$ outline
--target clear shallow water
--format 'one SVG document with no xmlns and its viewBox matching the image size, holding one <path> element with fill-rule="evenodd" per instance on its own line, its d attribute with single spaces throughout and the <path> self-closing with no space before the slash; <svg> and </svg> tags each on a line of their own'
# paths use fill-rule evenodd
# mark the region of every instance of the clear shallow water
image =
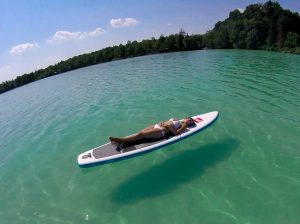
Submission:
<svg viewBox="0 0 300 224">
<path fill-rule="evenodd" d="M 73 71 L 39 81 L 0 95 L 0 221 L 4 223 L 283 223 L 298 223 L 300 219 L 300 117 L 300 56 L 272 52 L 250 51 L 217 50 L 176 53 L 147 56 L 97 65 Z M 203 132 L 176 144 L 137 158 L 87 169 L 80 169 L 76 163 L 77 154 L 105 143 L 110 135 L 123 136 L 132 133 L 149 124 L 172 117 L 181 117 L 213 111 L 217 110 L 221 113 L 218 121 Z"/>
</svg>

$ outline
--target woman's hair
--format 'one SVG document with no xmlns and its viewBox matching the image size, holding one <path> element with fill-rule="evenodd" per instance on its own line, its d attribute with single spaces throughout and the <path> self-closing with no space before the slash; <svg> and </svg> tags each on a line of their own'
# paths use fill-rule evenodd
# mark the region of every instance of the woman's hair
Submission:
<svg viewBox="0 0 300 224">
<path fill-rule="evenodd" d="M 194 126 L 195 124 L 194 120 L 192 119 L 194 118 L 188 117 L 185 119 L 189 119 L 190 123 L 189 122 L 188 126 Z"/>
</svg>

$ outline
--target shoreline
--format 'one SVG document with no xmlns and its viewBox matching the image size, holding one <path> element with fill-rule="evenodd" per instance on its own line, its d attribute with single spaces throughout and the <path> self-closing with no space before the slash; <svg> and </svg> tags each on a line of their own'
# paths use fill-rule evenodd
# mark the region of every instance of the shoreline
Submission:
<svg viewBox="0 0 300 224">
<path fill-rule="evenodd" d="M 281 53 L 296 55 L 300 55 L 300 52 L 292 52 L 285 50 L 281 50 L 259 49 L 251 49 L 229 48 L 225 48 L 227 49 L 221 48 L 209 48 L 205 49 L 188 50 L 176 51 L 167 51 L 161 52 L 149 53 L 138 55 L 131 56 L 123 58 L 114 58 L 110 60 L 105 61 L 91 64 L 83 65 L 81 67 L 77 67 L 64 71 L 47 74 L 43 77 L 39 77 L 39 78 L 29 82 L 27 82 L 23 84 L 15 86 L 15 82 L 17 82 L 17 79 L 28 76 L 35 76 L 36 73 L 42 72 L 50 67 L 53 67 L 61 63 L 64 63 L 77 57 L 79 57 L 83 55 L 76 56 L 66 60 L 54 65 L 51 65 L 46 68 L 37 70 L 37 71 L 27 74 L 25 74 L 21 76 L 17 76 L 17 78 L 0 83 L 0 94 L 4 93 L 9 91 L 40 80 L 43 79 L 53 76 L 59 75 L 67 72 L 91 66 L 105 63 L 110 62 L 139 57 L 146 56 L 163 54 L 181 52 L 195 51 L 199 51 L 204 50 L 202 51 L 213 50 L 242 50 L 265 51 Z M 3 87 L 3 85 L 10 85 L 10 87 L 8 88 Z"/>
</svg>

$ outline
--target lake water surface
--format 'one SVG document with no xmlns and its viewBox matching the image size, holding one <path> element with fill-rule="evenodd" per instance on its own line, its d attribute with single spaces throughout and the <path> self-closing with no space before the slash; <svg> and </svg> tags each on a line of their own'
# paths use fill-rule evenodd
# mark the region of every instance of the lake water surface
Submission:
<svg viewBox="0 0 300 224">
<path fill-rule="evenodd" d="M 88 67 L 41 80 L 0 95 L 0 222 L 5 224 L 30 223 L 167 223 L 251 223 L 255 224 L 276 223 L 297 224 L 300 218 L 300 56 L 273 52 L 230 50 L 209 50 L 153 55 L 111 62 Z M 77 154 L 107 142 L 109 136 L 125 136 L 153 123 L 173 117 L 180 118 L 208 112 L 218 110 L 220 114 L 218 121 L 206 130 L 183 141 L 146 155 L 115 163 L 84 169 L 77 167 Z"/>
</svg>

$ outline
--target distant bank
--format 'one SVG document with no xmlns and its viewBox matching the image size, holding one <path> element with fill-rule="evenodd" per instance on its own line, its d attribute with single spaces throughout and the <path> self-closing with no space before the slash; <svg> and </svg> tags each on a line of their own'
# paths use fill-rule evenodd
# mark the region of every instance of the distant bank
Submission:
<svg viewBox="0 0 300 224">
<path fill-rule="evenodd" d="M 281 51 L 289 53 L 300 54 L 300 18 L 299 14 L 283 8 L 276 2 L 269 1 L 264 4 L 250 4 L 242 13 L 237 9 L 231 12 L 228 18 L 221 22 L 217 22 L 212 30 L 204 34 L 199 34 L 189 35 L 182 28 L 178 34 L 172 34 L 168 36 L 161 35 L 158 39 L 153 38 L 139 42 L 135 41 L 128 41 L 126 45 L 121 44 L 117 46 L 109 47 L 93 52 L 76 56 L 43 69 L 19 76 L 15 80 L 6 81 L 0 84 L 0 94 L 7 91 L 44 78 L 87 66 L 110 61 L 151 54 L 191 50 L 214 49 L 255 49 Z"/>
</svg>

